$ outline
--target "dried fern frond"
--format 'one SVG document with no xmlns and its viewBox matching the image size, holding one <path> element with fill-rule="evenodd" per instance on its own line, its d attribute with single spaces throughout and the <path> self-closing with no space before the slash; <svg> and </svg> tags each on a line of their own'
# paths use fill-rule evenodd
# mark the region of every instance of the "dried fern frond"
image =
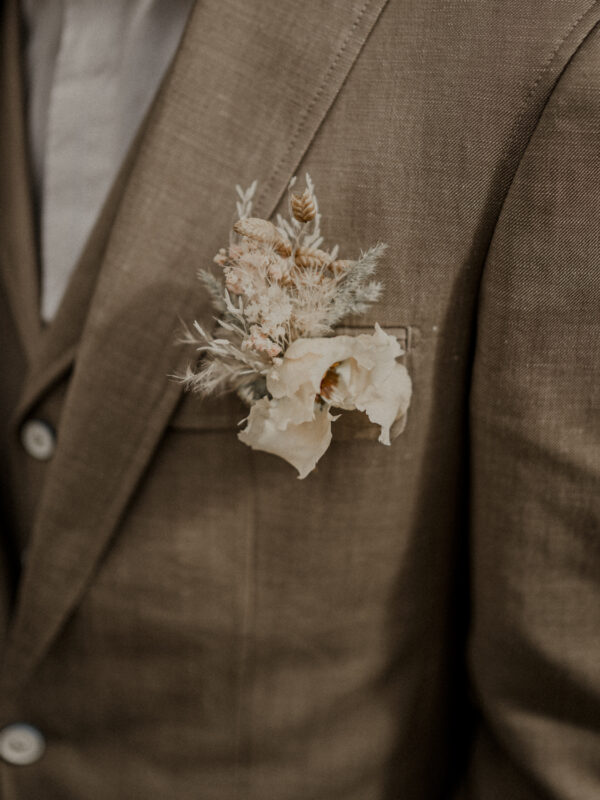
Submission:
<svg viewBox="0 0 600 800">
<path fill-rule="evenodd" d="M 199 269 L 197 273 L 199 280 L 203 283 L 209 294 L 214 307 L 218 311 L 222 313 L 226 310 L 226 304 L 224 298 L 224 286 L 209 270 Z"/>
<path fill-rule="evenodd" d="M 347 316 L 360 314 L 365 312 L 369 305 L 379 300 L 383 289 L 380 283 L 369 279 L 375 271 L 379 260 L 387 248 L 385 244 L 379 243 L 362 254 L 357 261 L 344 263 L 345 273 L 339 282 L 337 292 L 328 312 L 328 322 L 332 327 Z"/>
</svg>

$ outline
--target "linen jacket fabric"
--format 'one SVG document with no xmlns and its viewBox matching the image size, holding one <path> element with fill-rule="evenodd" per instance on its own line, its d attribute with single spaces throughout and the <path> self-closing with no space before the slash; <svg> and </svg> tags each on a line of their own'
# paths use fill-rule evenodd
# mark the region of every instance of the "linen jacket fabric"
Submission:
<svg viewBox="0 0 600 800">
<path fill-rule="evenodd" d="M 594 800 L 600 795 L 599 552 L 599 424 L 600 2 L 509 0 L 501 4 L 428 0 L 308 0 L 304 3 L 202 0 L 194 8 L 175 61 L 101 216 L 54 323 L 40 328 L 34 236 L 23 151 L 15 24 L 5 14 L 1 100 L 2 414 L 3 592 L 4 641 L 0 725 L 23 719 L 43 731 L 48 746 L 42 759 L 27 767 L 1 766 L 2 800 L 129 798 L 373 800 L 450 798 Z M 370 427 L 352 415 L 334 426 L 334 442 L 314 473 L 301 483 L 288 464 L 239 444 L 235 428 L 245 411 L 231 398 L 201 403 L 170 380 L 194 355 L 176 342 L 181 320 L 210 321 L 211 309 L 194 275 L 228 238 L 236 185 L 260 181 L 255 212 L 266 217 L 283 207 L 289 178 L 308 170 L 316 183 L 327 238 L 350 255 L 380 240 L 390 244 L 380 275 L 387 289 L 381 302 L 350 328 L 380 324 L 402 338 L 415 390 L 407 429 L 388 449 L 375 442 Z M 30 416 L 50 420 L 58 432 L 53 460 L 34 464 L 19 445 L 18 429 Z"/>
</svg>

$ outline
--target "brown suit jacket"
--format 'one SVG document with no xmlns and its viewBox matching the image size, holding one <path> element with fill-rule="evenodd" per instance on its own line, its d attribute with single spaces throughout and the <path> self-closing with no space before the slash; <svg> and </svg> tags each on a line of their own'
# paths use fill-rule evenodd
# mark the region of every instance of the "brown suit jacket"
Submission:
<svg viewBox="0 0 600 800">
<path fill-rule="evenodd" d="M 45 330 L 39 324 L 34 229 L 27 180 L 15 21 L 5 11 L 0 126 L 0 256 L 2 260 L 2 456 L 4 649 L 0 725 L 26 720 L 44 733 L 47 752 L 30 767 L 0 766 L 1 800 L 200 799 L 213 800 L 431 800 L 451 797 L 458 785 L 469 800 L 596 800 L 600 795 L 600 422 L 600 28 L 600 2 L 542 0 L 331 0 L 201 0 L 194 9 L 178 54 L 86 250 L 57 319 Z M 169 379 L 192 355 L 175 343 L 181 320 L 210 320 L 211 309 L 194 275 L 228 238 L 235 184 L 260 180 L 255 212 L 268 217 L 282 205 L 289 177 L 308 170 L 316 183 L 328 238 L 351 254 L 381 239 L 390 245 L 380 276 L 387 286 L 383 301 L 350 326 L 379 324 L 402 335 L 415 388 L 408 427 L 390 449 L 376 444 L 359 420 L 336 424 L 333 444 L 315 473 L 300 483 L 285 462 L 245 447 L 235 437 L 242 410 L 232 398 L 201 403 Z M 36 463 L 20 446 L 19 429 L 32 416 L 55 426 L 58 444 L 52 461 Z"/>
</svg>

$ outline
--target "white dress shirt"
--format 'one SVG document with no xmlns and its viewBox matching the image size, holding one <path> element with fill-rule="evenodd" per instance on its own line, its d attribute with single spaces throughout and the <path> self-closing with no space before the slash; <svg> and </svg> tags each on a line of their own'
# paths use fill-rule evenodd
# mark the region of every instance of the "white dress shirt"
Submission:
<svg viewBox="0 0 600 800">
<path fill-rule="evenodd" d="M 41 316 L 47 322 L 55 315 L 71 275 L 128 148 L 153 98 L 178 45 L 193 0 L 21 0 L 25 27 L 25 64 L 28 122 L 33 178 L 39 216 L 41 256 Z"/>
</svg>

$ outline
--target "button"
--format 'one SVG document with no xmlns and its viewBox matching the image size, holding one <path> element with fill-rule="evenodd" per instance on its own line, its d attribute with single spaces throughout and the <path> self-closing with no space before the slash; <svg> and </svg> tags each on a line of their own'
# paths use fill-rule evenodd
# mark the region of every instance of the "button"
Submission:
<svg viewBox="0 0 600 800">
<path fill-rule="evenodd" d="M 43 736 L 37 728 L 24 723 L 14 723 L 0 731 L 0 757 L 10 764 L 23 766 L 32 764 L 40 759 L 45 749 L 45 741 Z"/>
<path fill-rule="evenodd" d="M 38 460 L 48 460 L 53 456 L 56 444 L 56 438 L 53 428 L 47 423 L 42 420 L 33 419 L 24 423 L 21 432 L 21 441 L 25 450 L 29 455 Z"/>
</svg>

